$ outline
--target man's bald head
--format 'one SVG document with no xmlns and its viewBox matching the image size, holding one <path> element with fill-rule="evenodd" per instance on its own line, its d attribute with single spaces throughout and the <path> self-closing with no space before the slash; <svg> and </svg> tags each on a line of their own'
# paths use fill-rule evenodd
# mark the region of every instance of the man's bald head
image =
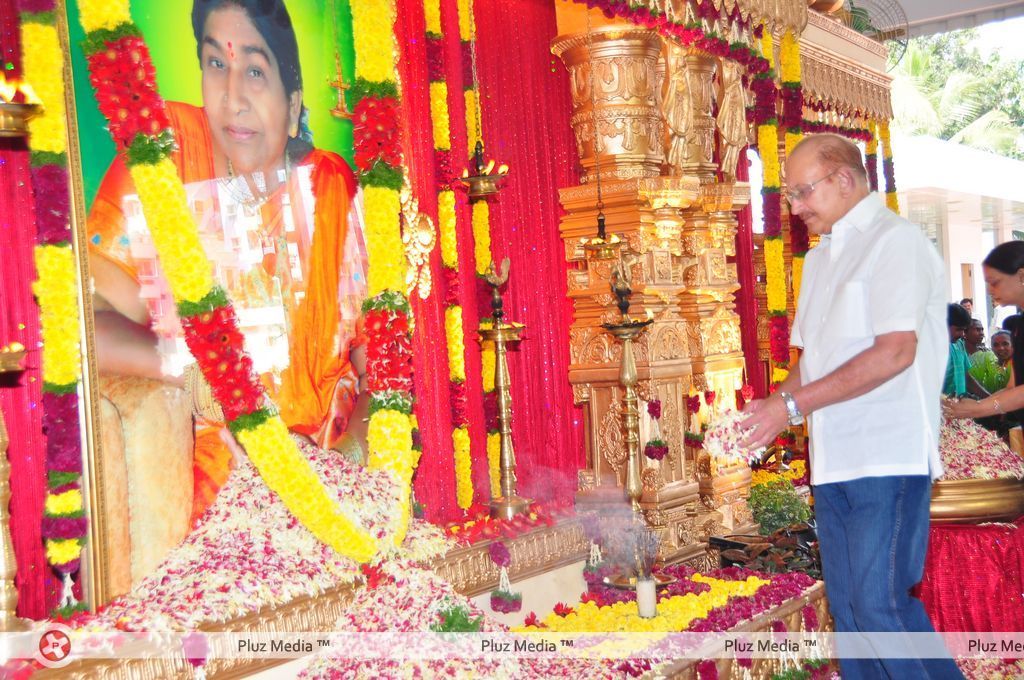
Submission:
<svg viewBox="0 0 1024 680">
<path fill-rule="evenodd" d="M 867 183 L 867 175 L 863 162 L 860 149 L 849 140 L 836 134 L 828 133 L 824 133 L 805 136 L 796 146 L 790 154 L 790 160 L 805 155 L 812 157 L 822 168 L 831 171 L 840 168 L 848 168 L 856 180 Z"/>
</svg>

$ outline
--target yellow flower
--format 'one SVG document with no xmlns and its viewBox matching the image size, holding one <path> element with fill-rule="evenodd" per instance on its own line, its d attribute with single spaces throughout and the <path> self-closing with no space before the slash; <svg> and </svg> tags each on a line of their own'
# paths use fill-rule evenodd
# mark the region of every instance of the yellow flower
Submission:
<svg viewBox="0 0 1024 680">
<path fill-rule="evenodd" d="M 785 134 L 785 153 L 787 158 L 791 155 L 793 150 L 801 140 L 803 135 L 798 133 L 787 132 Z"/>
<path fill-rule="evenodd" d="M 136 186 L 150 233 L 160 258 L 161 265 L 173 295 L 177 301 L 197 302 L 210 292 L 214 285 L 211 265 L 202 247 L 193 216 L 188 206 L 184 188 L 172 161 L 166 158 L 153 165 L 141 164 L 133 166 L 130 171 Z"/>
<path fill-rule="evenodd" d="M 129 0 L 79 0 L 78 5 L 81 25 L 86 33 L 101 29 L 113 29 L 123 23 L 131 22 L 129 7 Z"/>
<path fill-rule="evenodd" d="M 81 551 L 81 547 L 79 539 L 65 539 L 61 540 L 46 540 L 46 553 L 48 563 L 54 565 L 62 565 L 79 558 Z"/>
<path fill-rule="evenodd" d="M 453 191 L 448 190 L 438 193 L 438 220 L 440 232 L 440 242 L 443 265 L 452 269 L 458 270 L 458 254 L 456 225 L 457 221 L 455 203 L 455 196 Z"/>
<path fill-rule="evenodd" d="M 21 27 L 21 36 L 23 52 L 23 80 L 30 84 L 43 105 L 42 113 L 29 121 L 30 141 L 32 150 L 64 154 L 66 146 L 65 108 L 63 78 L 63 55 L 55 25 L 22 22 Z"/>
<path fill-rule="evenodd" d="M 272 417 L 254 429 L 238 432 L 238 439 L 265 482 L 281 499 L 292 514 L 316 537 L 341 555 L 362 563 L 368 562 L 378 552 L 376 539 L 359 526 L 351 521 L 329 494 L 322 481 L 299 450 L 280 417 Z"/>
<path fill-rule="evenodd" d="M 468 509 L 473 502 L 473 491 L 469 434 L 466 427 L 462 426 L 454 429 L 452 434 L 454 450 L 456 485 L 456 496 L 458 506 L 463 509 Z"/>
<path fill-rule="evenodd" d="M 464 41 L 462 42 L 475 40 L 475 31 L 474 18 L 472 12 L 471 0 L 457 0 L 460 40 Z"/>
<path fill-rule="evenodd" d="M 786 30 L 783 36 L 780 49 L 781 69 L 781 80 L 785 83 L 799 83 L 801 79 L 799 44 L 798 40 L 792 30 Z"/>
<path fill-rule="evenodd" d="M 395 45 L 393 31 L 395 20 L 395 5 L 393 0 L 352 0 L 350 4 L 353 26 L 352 30 L 355 56 L 355 68 L 356 76 L 375 83 L 395 81 Z"/>
<path fill-rule="evenodd" d="M 425 26 L 426 32 L 438 35 L 442 35 L 440 8 L 440 4 L 439 0 L 424 0 L 424 8 Z"/>
<path fill-rule="evenodd" d="M 434 149 L 445 150 L 450 150 L 450 125 L 447 98 L 448 94 L 446 82 L 431 82 L 429 87 L 430 95 L 430 106 Z"/>
<path fill-rule="evenodd" d="M 395 473 L 402 485 L 407 486 L 411 480 L 414 468 L 412 444 L 412 426 L 409 417 L 401 412 L 389 409 L 380 409 L 371 415 L 368 428 L 369 468 L 374 469 L 385 469 Z"/>
<path fill-rule="evenodd" d="M 868 121 L 867 129 L 872 135 L 866 143 L 866 154 L 870 155 L 874 154 L 877 155 L 877 148 L 876 125 L 874 121 Z"/>
<path fill-rule="evenodd" d="M 695 619 L 705 617 L 714 609 L 724 606 L 733 597 L 750 597 L 769 582 L 752 576 L 744 581 L 726 581 L 695 574 L 691 580 L 708 584 L 711 590 L 697 594 L 693 593 L 661 599 L 658 604 L 658 616 L 652 619 L 644 619 L 639 617 L 636 601 L 619 602 L 609 606 L 599 606 L 592 601 L 576 605 L 573 613 L 563 617 L 552 613 L 543 620 L 547 627 L 542 629 L 522 625 L 512 630 L 522 632 L 536 632 L 541 630 L 549 632 L 676 632 L 685 630 Z"/>
<path fill-rule="evenodd" d="M 757 129 L 758 137 L 758 150 L 763 164 L 763 186 L 770 188 L 780 188 L 780 172 L 778 152 L 778 132 L 775 125 L 759 125 Z"/>
<path fill-rule="evenodd" d="M 762 469 L 759 469 L 752 472 L 751 485 L 753 487 L 773 483 L 782 479 L 782 475 L 777 473 Z"/>
<path fill-rule="evenodd" d="M 495 387 L 496 357 L 493 341 L 481 341 L 482 367 L 482 376 L 483 390 L 488 393 L 494 391 Z M 491 324 L 481 324 L 480 328 L 489 327 Z"/>
<path fill-rule="evenodd" d="M 786 311 L 786 291 L 783 252 L 783 243 L 781 238 L 765 238 L 764 243 L 764 256 L 766 267 L 766 279 L 767 305 L 769 312 Z"/>
<path fill-rule="evenodd" d="M 781 368 L 777 366 L 772 366 L 772 372 L 771 377 L 772 383 L 781 383 L 788 377 L 789 373 L 786 369 Z"/>
<path fill-rule="evenodd" d="M 480 131 L 477 125 L 477 110 L 478 102 L 477 91 L 474 89 L 466 89 L 464 93 L 468 151 L 467 156 L 471 156 L 475 151 L 476 144 L 480 139 Z"/>
<path fill-rule="evenodd" d="M 43 346 L 43 378 L 45 382 L 57 385 L 70 385 L 78 382 L 81 377 L 81 359 L 79 341 L 79 316 L 75 254 L 70 246 L 45 245 L 34 248 L 35 260 L 38 278 L 32 287 L 40 308 L 40 321 Z"/>
<path fill-rule="evenodd" d="M 497 497 L 501 495 L 500 478 L 500 433 L 492 432 L 487 434 L 486 450 L 487 452 L 489 479 L 492 497 Z"/>
<path fill-rule="evenodd" d="M 405 284 L 404 248 L 401 240 L 400 221 L 400 200 L 398 192 L 391 189 L 379 187 L 365 187 L 364 192 L 364 202 L 366 238 L 368 261 L 368 295 L 372 297 L 386 290 L 403 291 Z"/>
<path fill-rule="evenodd" d="M 474 254 L 475 270 L 478 275 L 485 276 L 492 261 L 490 233 L 490 226 L 489 203 L 485 200 L 477 200 L 472 203 L 472 230 L 474 241 Z"/>
<path fill-rule="evenodd" d="M 802 273 L 805 257 L 804 255 L 794 255 L 792 262 L 792 283 L 794 307 L 798 305 L 800 291 L 802 283 Z"/>
<path fill-rule="evenodd" d="M 462 306 L 454 305 L 445 309 L 445 325 L 449 365 L 449 376 L 451 381 L 464 381 L 466 376 L 464 353 L 465 353 L 462 313 Z"/>
<path fill-rule="evenodd" d="M 81 489 L 74 488 L 59 494 L 47 494 L 45 502 L 45 513 L 52 516 L 59 516 L 70 515 L 82 511 L 83 507 L 83 501 Z"/>
<path fill-rule="evenodd" d="M 878 135 L 881 141 L 884 156 L 887 158 L 891 157 L 890 136 L 890 130 L 888 121 L 883 120 L 878 123 Z"/>
<path fill-rule="evenodd" d="M 896 192 L 886 192 L 886 204 L 889 209 L 896 213 L 899 213 L 899 207 L 898 196 Z"/>
</svg>

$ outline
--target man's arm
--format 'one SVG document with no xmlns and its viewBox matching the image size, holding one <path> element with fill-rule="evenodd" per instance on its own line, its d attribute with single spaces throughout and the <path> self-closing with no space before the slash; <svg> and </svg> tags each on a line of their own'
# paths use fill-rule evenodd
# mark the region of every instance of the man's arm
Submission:
<svg viewBox="0 0 1024 680">
<path fill-rule="evenodd" d="M 917 341 L 916 333 L 912 331 L 899 331 L 876 336 L 874 344 L 853 357 L 830 373 L 804 386 L 787 378 L 780 391 L 789 391 L 800 410 L 805 416 L 823 407 L 852 399 L 867 393 L 888 381 L 912 365 L 916 353 Z M 784 402 L 777 392 L 748 411 L 753 414 L 744 422 L 744 426 L 753 428 L 753 432 L 742 444 L 748 448 L 758 448 L 770 444 L 778 433 L 788 425 L 788 413 Z M 799 371 L 794 373 L 799 382 Z"/>
</svg>

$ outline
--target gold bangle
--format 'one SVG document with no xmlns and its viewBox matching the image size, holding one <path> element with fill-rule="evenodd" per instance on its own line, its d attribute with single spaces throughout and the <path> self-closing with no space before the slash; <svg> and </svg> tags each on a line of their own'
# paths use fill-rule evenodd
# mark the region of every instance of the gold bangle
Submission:
<svg viewBox="0 0 1024 680">
<path fill-rule="evenodd" d="M 1003 413 L 1001 406 L 997 398 L 993 397 L 993 408 L 995 413 L 999 414 Z"/>
</svg>

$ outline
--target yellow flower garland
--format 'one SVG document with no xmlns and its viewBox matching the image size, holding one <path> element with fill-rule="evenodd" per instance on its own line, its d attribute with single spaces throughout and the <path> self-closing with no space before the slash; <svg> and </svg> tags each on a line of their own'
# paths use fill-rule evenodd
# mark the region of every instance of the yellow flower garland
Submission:
<svg viewBox="0 0 1024 680">
<path fill-rule="evenodd" d="M 404 251 L 401 239 L 400 222 L 400 197 L 398 192 L 389 188 L 370 186 L 363 191 L 368 265 L 368 294 L 370 298 L 388 290 L 395 291 L 404 291 L 406 267 L 402 258 Z"/>
<path fill-rule="evenodd" d="M 492 497 L 501 497 L 500 476 L 500 433 L 496 432 L 492 432 L 487 435 L 486 449 L 489 469 L 489 479 Z"/>
<path fill-rule="evenodd" d="M 766 24 L 762 24 L 761 51 L 762 55 L 768 62 L 770 69 L 774 71 L 776 66 L 774 51 L 774 39 L 772 35 L 770 27 Z"/>
<path fill-rule="evenodd" d="M 290 512 L 312 533 L 321 541 L 335 548 L 340 553 L 360 562 L 369 562 L 378 550 L 376 539 L 345 516 L 344 508 L 331 501 L 328 492 L 321 479 L 302 456 L 283 421 L 278 417 L 272 417 L 253 429 L 239 431 L 236 436 L 269 487 L 284 500 Z"/>
<path fill-rule="evenodd" d="M 787 29 L 784 34 L 780 46 L 780 74 L 782 82 L 801 82 L 801 65 L 799 59 L 799 40 L 791 29 Z"/>
<path fill-rule="evenodd" d="M 491 253 L 489 214 L 489 203 L 485 200 L 477 200 L 472 205 L 472 230 L 474 238 L 474 260 L 476 273 L 481 276 L 485 276 L 492 260 Z"/>
<path fill-rule="evenodd" d="M 878 133 L 881 143 L 883 162 L 883 179 L 885 175 L 884 169 L 887 161 L 892 164 L 892 151 L 889 124 L 888 120 L 881 120 L 878 125 Z M 899 210 L 898 194 L 895 190 L 895 181 L 890 187 L 886 181 L 885 192 L 887 208 L 898 214 Z"/>
<path fill-rule="evenodd" d="M 472 14 L 471 0 L 457 0 L 458 20 L 460 39 L 463 41 L 470 41 L 475 39 L 475 27 Z"/>
<path fill-rule="evenodd" d="M 766 276 L 767 308 L 771 311 L 784 311 L 786 307 L 786 296 L 785 275 L 783 255 L 783 243 L 781 238 L 769 238 L 764 240 L 764 256 L 767 267 Z"/>
<path fill-rule="evenodd" d="M 471 472 L 470 440 L 468 431 L 465 425 L 454 429 L 453 434 L 456 486 L 456 497 L 458 506 L 463 509 L 467 509 L 472 505 L 473 497 L 473 488 Z"/>
<path fill-rule="evenodd" d="M 351 0 L 352 28 L 354 50 L 356 55 L 355 66 L 355 77 L 377 83 L 395 81 L 394 39 L 393 28 L 395 13 L 393 1 L 383 2 L 379 0 Z"/>
<path fill-rule="evenodd" d="M 77 279 L 74 253 L 70 246 L 40 245 L 34 249 L 38 278 L 31 286 L 40 306 L 40 330 L 44 347 L 42 367 L 43 381 L 53 385 L 73 385 L 81 379 L 81 361 L 79 346 Z"/>
<path fill-rule="evenodd" d="M 496 357 L 494 345 L 493 341 L 485 341 L 481 343 L 483 364 L 482 369 L 482 378 L 483 388 L 485 392 L 491 392 L 495 390 L 496 367 Z M 493 324 L 481 324 L 482 329 L 488 328 Z"/>
<path fill-rule="evenodd" d="M 45 504 L 45 511 L 51 515 L 68 515 L 77 513 L 83 510 L 83 499 L 81 489 L 75 488 L 59 494 L 49 494 L 46 499 Z"/>
<path fill-rule="evenodd" d="M 46 540 L 46 551 L 47 559 L 50 564 L 65 564 L 79 558 L 82 546 L 80 539 L 64 539 L 60 540 Z"/>
<path fill-rule="evenodd" d="M 29 120 L 29 127 L 32 149 L 37 152 L 66 153 L 66 122 L 63 80 L 63 57 L 55 25 L 21 22 L 21 37 L 23 53 L 32 57 L 23 60 L 23 80 L 31 84 L 36 94 L 44 105 L 41 114 Z"/>
<path fill-rule="evenodd" d="M 805 256 L 801 255 L 802 256 L 794 256 L 792 266 L 792 283 L 794 306 L 798 303 L 802 282 L 802 272 L 804 265 Z"/>
<path fill-rule="evenodd" d="M 781 187 L 780 163 L 778 153 L 778 131 L 776 125 L 759 125 L 757 129 L 758 139 L 758 149 L 763 166 L 764 186 L 774 188 Z"/>
<path fill-rule="evenodd" d="M 440 35 L 442 31 L 441 24 L 441 17 L 440 2 L 437 0 L 425 0 L 424 5 L 424 15 L 426 32 L 435 35 Z"/>
<path fill-rule="evenodd" d="M 454 305 L 445 309 L 445 325 L 449 366 L 449 376 L 451 381 L 460 382 L 466 380 L 464 334 L 462 316 L 462 306 Z"/>
<path fill-rule="evenodd" d="M 429 87 L 430 95 L 430 105 L 433 141 L 435 149 L 450 150 L 450 125 L 448 104 L 447 100 L 448 94 L 447 85 L 443 82 L 431 82 Z"/>
<path fill-rule="evenodd" d="M 438 193 L 438 220 L 440 232 L 440 244 L 443 265 L 452 269 L 458 269 L 458 245 L 456 227 L 457 220 L 455 202 L 455 195 L 453 191 L 446 190 Z"/>
<path fill-rule="evenodd" d="M 465 111 L 468 147 L 471 150 L 475 149 L 476 143 L 481 140 L 480 131 L 477 125 L 476 107 L 478 106 L 477 93 L 475 89 L 468 89 L 464 91 Z M 480 202 L 486 203 L 485 200 Z"/>
<path fill-rule="evenodd" d="M 203 250 L 196 228 L 182 228 L 195 222 L 187 203 L 185 191 L 173 162 L 166 158 L 154 165 L 139 164 L 132 167 L 130 171 L 139 195 L 147 225 L 159 254 L 173 254 L 173 257 L 161 257 L 161 265 L 175 299 L 193 302 L 201 301 L 214 287 L 211 265 Z"/>
<path fill-rule="evenodd" d="M 102 29 L 112 30 L 121 24 L 131 22 L 129 0 L 78 0 L 81 25 L 86 33 Z"/>
</svg>

